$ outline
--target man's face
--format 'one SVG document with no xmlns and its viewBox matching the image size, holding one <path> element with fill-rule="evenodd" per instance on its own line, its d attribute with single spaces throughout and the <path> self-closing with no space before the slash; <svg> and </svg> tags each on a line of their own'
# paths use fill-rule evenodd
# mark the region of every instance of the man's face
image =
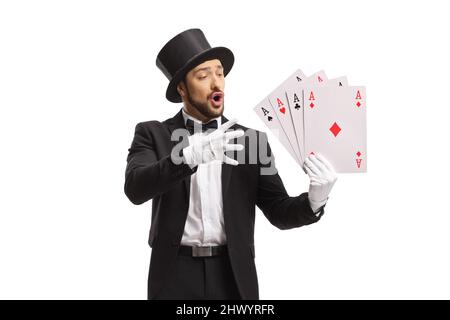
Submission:
<svg viewBox="0 0 450 320">
<path fill-rule="evenodd" d="M 180 83 L 178 87 L 180 93 L 183 99 L 185 105 L 192 114 L 200 119 L 200 120 L 205 121 L 222 115 L 224 108 L 224 86 L 225 84 L 223 68 L 220 60 L 216 59 L 201 63 L 186 74 L 185 81 Z"/>
</svg>

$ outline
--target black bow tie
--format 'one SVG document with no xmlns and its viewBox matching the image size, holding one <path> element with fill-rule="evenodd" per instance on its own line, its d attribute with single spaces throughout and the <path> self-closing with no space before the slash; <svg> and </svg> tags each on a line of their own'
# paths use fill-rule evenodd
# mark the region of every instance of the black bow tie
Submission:
<svg viewBox="0 0 450 320">
<path fill-rule="evenodd" d="M 218 127 L 217 120 L 213 120 L 205 124 L 201 124 L 202 130 L 202 132 L 204 132 L 209 129 L 217 129 Z M 190 119 L 187 119 L 186 124 L 186 129 L 192 134 L 194 134 L 194 121 Z M 198 132 L 200 125 L 199 123 L 198 123 L 195 124 L 195 128 Z"/>
</svg>

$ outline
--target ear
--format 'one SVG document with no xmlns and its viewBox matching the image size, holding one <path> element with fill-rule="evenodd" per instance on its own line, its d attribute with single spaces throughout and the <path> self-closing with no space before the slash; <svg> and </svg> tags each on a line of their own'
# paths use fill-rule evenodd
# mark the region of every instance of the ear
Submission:
<svg viewBox="0 0 450 320">
<path fill-rule="evenodd" d="M 183 80 L 179 82 L 177 86 L 177 91 L 183 100 L 186 95 L 186 87 L 184 82 Z"/>
</svg>

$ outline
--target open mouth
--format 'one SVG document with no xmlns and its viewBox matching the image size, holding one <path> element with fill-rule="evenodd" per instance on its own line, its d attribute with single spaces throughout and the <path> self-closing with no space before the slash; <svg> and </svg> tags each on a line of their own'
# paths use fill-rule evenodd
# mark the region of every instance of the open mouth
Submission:
<svg viewBox="0 0 450 320">
<path fill-rule="evenodd" d="M 210 100 L 211 104 L 215 107 L 217 107 L 221 106 L 223 102 L 224 94 L 221 92 L 215 92 L 211 95 Z"/>
</svg>

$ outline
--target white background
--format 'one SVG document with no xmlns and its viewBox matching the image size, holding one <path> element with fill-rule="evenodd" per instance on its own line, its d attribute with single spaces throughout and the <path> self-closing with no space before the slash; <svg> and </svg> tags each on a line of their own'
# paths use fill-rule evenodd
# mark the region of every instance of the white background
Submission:
<svg viewBox="0 0 450 320">
<path fill-rule="evenodd" d="M 164 94 L 168 81 L 155 65 L 156 55 L 167 40 L 184 30 L 195 26 L 202 29 L 212 46 L 226 46 L 235 53 L 236 62 L 226 81 L 226 117 L 237 117 L 243 125 L 268 132 L 279 172 L 289 193 L 293 196 L 308 190 L 308 178 L 251 110 L 258 102 L 298 67 L 308 75 L 324 68 L 329 78 L 347 75 L 350 85 L 366 85 L 368 100 L 368 174 L 340 174 L 322 220 L 314 225 L 282 232 L 271 225 L 258 209 L 256 225 L 256 259 L 262 299 L 383 299 L 450 298 L 450 221 L 448 203 L 449 160 L 448 135 L 449 20 L 445 1 L 326 1 L 266 1 L 233 3 L 219 1 L 1 1 L 0 9 L 0 299 L 145 299 L 150 252 L 147 242 L 151 213 L 151 202 L 136 207 L 126 197 L 123 190 L 127 151 L 131 143 L 136 123 L 152 119 L 163 120 L 174 115 L 182 105 L 166 102 Z"/>
</svg>

